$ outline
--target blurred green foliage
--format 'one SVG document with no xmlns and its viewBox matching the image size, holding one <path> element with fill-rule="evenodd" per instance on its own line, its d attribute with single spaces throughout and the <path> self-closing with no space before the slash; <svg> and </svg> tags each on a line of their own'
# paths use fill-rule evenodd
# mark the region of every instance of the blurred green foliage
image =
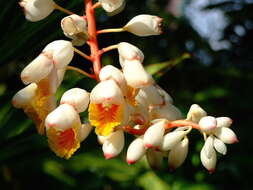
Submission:
<svg viewBox="0 0 253 190">
<path fill-rule="evenodd" d="M 109 17 L 101 10 L 97 10 L 98 28 L 107 28 L 123 26 L 131 17 L 141 13 L 154 14 L 163 17 L 165 22 L 163 35 L 141 38 L 128 33 L 112 34 L 104 34 L 99 37 L 100 46 L 104 47 L 122 41 L 130 42 L 142 49 L 145 55 L 145 64 L 160 85 L 172 95 L 176 104 L 185 114 L 191 104 L 198 103 L 212 115 L 217 116 L 225 115 L 234 119 L 233 129 L 238 135 L 240 143 L 229 147 L 228 155 L 219 158 L 216 174 L 210 175 L 201 165 L 199 158 L 199 152 L 202 144 L 200 135 L 194 132 L 190 137 L 190 152 L 186 161 L 183 166 L 173 173 L 169 172 L 165 161 L 162 169 L 158 171 L 152 171 L 144 160 L 132 166 L 128 166 L 125 161 L 125 151 L 117 158 L 106 161 L 103 157 L 101 149 L 97 142 L 94 134 L 89 136 L 82 146 L 70 160 L 64 160 L 55 156 L 48 148 L 46 138 L 37 134 L 32 122 L 25 115 L 22 111 L 13 108 L 10 101 L 15 92 L 24 87 L 20 80 L 19 75 L 21 71 L 41 50 L 47 43 L 57 39 L 66 39 L 61 32 L 59 23 L 64 14 L 56 11 L 47 18 L 39 22 L 33 23 L 26 21 L 16 0 L 10 0 L 6 2 L 1 0 L 0 24 L 1 28 L 0 47 L 0 190 L 57 189 L 65 190 L 72 189 L 97 189 L 112 190 L 116 189 L 147 190 L 187 190 L 252 189 L 252 152 L 253 144 L 251 137 L 252 99 L 251 95 L 253 78 L 252 65 L 253 20 L 252 1 L 234 0 L 221 3 L 217 1 L 204 9 L 209 10 L 218 8 L 224 11 L 230 21 L 224 32 L 223 39 L 227 40 L 232 44 L 230 48 L 226 50 L 215 51 L 211 49 L 206 40 L 202 39 L 193 29 L 186 17 L 176 18 L 166 10 L 167 0 L 144 0 L 138 1 L 128 0 L 126 9 L 116 17 Z M 95 82 L 69 70 L 61 87 L 58 91 L 57 97 L 61 96 L 64 91 L 74 86 L 84 88 L 90 91 L 95 84 Z M 83 0 L 73 1 L 56 1 L 61 5 L 79 14 L 83 14 Z M 110 52 L 103 56 L 103 64 L 112 64 L 118 66 L 117 52 Z M 71 64 L 89 71 L 91 65 L 76 55 Z M 237 35 L 234 28 L 239 25 L 245 29 L 245 35 Z M 194 42 L 194 47 L 190 50 L 186 48 L 186 41 Z M 207 54 L 212 61 L 208 64 L 203 64 Z M 199 56 L 200 51 L 205 52 L 205 55 Z M 85 121 L 85 112 L 82 116 Z M 86 51 L 86 46 L 81 50 Z"/>
</svg>

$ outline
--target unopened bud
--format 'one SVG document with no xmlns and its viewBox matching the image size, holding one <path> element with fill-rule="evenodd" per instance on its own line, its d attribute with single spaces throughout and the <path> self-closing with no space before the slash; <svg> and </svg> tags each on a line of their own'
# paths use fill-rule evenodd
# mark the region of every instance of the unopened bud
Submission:
<svg viewBox="0 0 253 190">
<path fill-rule="evenodd" d="M 217 159 L 216 153 L 214 149 L 211 149 L 210 152 L 209 158 L 208 158 L 206 153 L 205 146 L 204 146 L 201 151 L 200 153 L 200 157 L 202 165 L 210 172 L 208 173 L 213 173 L 215 170 Z"/>
<path fill-rule="evenodd" d="M 167 104 L 157 107 L 152 108 L 151 112 L 150 113 L 152 120 L 155 119 L 163 118 L 168 120 L 171 121 L 179 119 L 183 118 L 182 117 L 182 115 L 179 109 L 175 106 L 171 104 Z"/>
<path fill-rule="evenodd" d="M 213 143 L 216 150 L 218 152 L 224 155 L 227 153 L 227 148 L 225 144 L 219 139 L 218 138 L 214 138 L 214 142 Z"/>
<path fill-rule="evenodd" d="M 125 5 L 125 0 L 99 0 L 99 1 L 101 4 L 103 9 L 107 12 L 109 16 L 111 16 L 115 15 L 119 13 L 124 9 Z"/>
<path fill-rule="evenodd" d="M 148 149 L 146 155 L 146 157 L 150 167 L 153 169 L 160 169 L 162 164 L 163 158 L 163 153 L 159 151 L 157 151 L 153 149 Z"/>
<path fill-rule="evenodd" d="M 172 131 L 174 132 L 170 132 L 165 135 L 161 144 L 160 148 L 162 151 L 166 151 L 170 150 L 181 141 L 186 134 L 186 131 Z"/>
<path fill-rule="evenodd" d="M 94 128 L 89 124 L 82 124 L 80 128 L 79 129 L 77 136 L 80 142 L 84 141 L 88 136 L 92 130 Z"/>
<path fill-rule="evenodd" d="M 222 141 L 227 144 L 231 144 L 239 142 L 238 141 L 236 134 L 229 128 L 223 127 L 219 128 L 217 128 L 214 133 L 218 139 L 219 138 Z"/>
<path fill-rule="evenodd" d="M 210 159 L 212 155 L 214 148 L 213 149 L 214 145 L 214 144 L 213 140 L 214 142 L 214 138 L 213 136 L 210 136 L 206 139 L 205 143 L 203 147 L 206 157 Z"/>
<path fill-rule="evenodd" d="M 215 117 L 209 116 L 204 116 L 206 117 L 202 117 L 199 122 L 200 129 L 205 132 L 207 132 L 215 129 L 216 127 L 217 129 L 217 122 Z"/>
<path fill-rule="evenodd" d="M 145 36 L 156 35 L 160 35 L 162 32 L 162 21 L 163 19 L 157 16 L 143 14 L 141 15 L 136 16 L 129 21 L 123 28 L 127 31 L 132 33 L 138 36 Z"/>
<path fill-rule="evenodd" d="M 218 128 L 223 127 L 230 127 L 232 123 L 233 122 L 231 118 L 227 117 L 218 117 L 216 118 L 217 122 L 217 126 Z"/>
<path fill-rule="evenodd" d="M 195 123 L 198 123 L 202 117 L 206 116 L 207 114 L 199 105 L 195 104 L 193 104 L 190 108 L 187 115 L 187 120 L 189 120 Z"/>
<path fill-rule="evenodd" d="M 146 152 L 146 150 L 144 146 L 144 142 L 142 138 L 140 137 L 136 138 L 129 146 L 127 152 L 127 163 L 129 164 L 133 164 L 137 162 Z"/>
</svg>

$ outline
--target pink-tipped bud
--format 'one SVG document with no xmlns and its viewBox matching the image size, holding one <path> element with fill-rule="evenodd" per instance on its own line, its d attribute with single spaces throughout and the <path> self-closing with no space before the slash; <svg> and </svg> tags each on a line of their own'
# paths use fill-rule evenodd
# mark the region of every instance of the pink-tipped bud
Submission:
<svg viewBox="0 0 253 190">
<path fill-rule="evenodd" d="M 61 27 L 63 31 L 65 36 L 74 40 L 72 42 L 74 45 L 81 46 L 88 40 L 87 24 L 86 20 L 82 17 L 75 14 L 64 17 L 61 21 Z"/>
<path fill-rule="evenodd" d="M 217 122 L 217 126 L 218 128 L 223 127 L 230 127 L 231 126 L 233 122 L 231 118 L 227 117 L 218 117 L 216 118 Z"/>
<path fill-rule="evenodd" d="M 137 162 L 146 152 L 146 150 L 144 146 L 144 142 L 142 138 L 140 137 L 136 138 L 129 146 L 127 152 L 127 163 L 129 164 L 133 164 Z"/>
<path fill-rule="evenodd" d="M 204 146 L 201 151 L 200 154 L 200 159 L 203 166 L 211 173 L 213 173 L 215 170 L 217 159 L 216 153 L 214 149 L 211 149 L 210 152 L 209 158 L 208 158 L 206 153 L 205 146 Z"/>
<path fill-rule="evenodd" d="M 221 139 L 215 138 L 214 137 L 214 142 L 213 142 L 215 150 L 221 154 L 224 155 L 226 155 L 227 151 L 227 147 L 226 146 L 223 142 L 224 141 L 219 140 Z"/>
<path fill-rule="evenodd" d="M 205 132 L 208 132 L 215 129 L 216 127 L 217 129 L 217 122 L 215 117 L 209 116 L 204 116 L 206 117 L 202 117 L 199 122 L 200 129 Z"/>
<path fill-rule="evenodd" d="M 124 138 L 124 132 L 121 130 L 117 130 L 117 131 L 112 133 L 104 142 L 102 148 L 105 158 L 108 159 L 112 158 L 118 155 L 122 150 L 124 146 L 125 141 Z"/>
<path fill-rule="evenodd" d="M 152 76 L 145 70 L 141 62 L 137 60 L 133 60 L 131 61 L 125 60 L 124 62 L 123 73 L 128 85 L 134 88 L 141 88 L 147 86 L 148 86 L 154 83 Z"/>
<path fill-rule="evenodd" d="M 199 105 L 195 104 L 193 104 L 190 108 L 187 114 L 187 120 L 189 120 L 195 123 L 198 123 L 202 117 L 208 116 L 207 115 L 207 114 Z"/>
<path fill-rule="evenodd" d="M 33 98 L 34 98 L 36 94 L 37 86 L 35 83 L 33 83 L 20 90 L 15 94 L 12 100 L 12 103 L 14 107 L 18 108 L 22 108 L 30 103 Z"/>
<path fill-rule="evenodd" d="M 68 129 L 72 127 L 76 124 L 81 126 L 81 124 L 79 116 L 75 109 L 71 105 L 67 104 L 62 104 L 50 113 L 48 115 L 45 120 L 46 129 L 48 130 L 51 127 L 53 127 L 60 130 L 64 130 Z"/>
<path fill-rule="evenodd" d="M 88 124 L 82 124 L 78 132 L 77 136 L 80 142 L 84 141 L 88 136 L 92 130 L 93 128 L 90 124 L 86 123 Z"/>
<path fill-rule="evenodd" d="M 42 53 L 37 57 L 30 63 L 25 67 L 21 73 L 21 77 L 22 81 L 24 84 L 28 84 L 34 82 L 36 83 L 43 79 L 47 77 L 52 70 L 53 68 L 53 62 L 52 55 L 50 54 Z"/>
<path fill-rule="evenodd" d="M 162 151 L 166 151 L 170 150 L 181 141 L 186 134 L 188 132 L 184 131 L 172 131 L 174 132 L 170 132 L 165 135 L 161 144 L 160 148 Z"/>
<path fill-rule="evenodd" d="M 142 63 L 144 59 L 144 55 L 140 49 L 133 45 L 129 43 L 125 42 L 122 42 L 118 44 L 118 50 L 120 61 L 121 66 L 123 69 L 125 60 L 132 61 L 132 60 L 136 60 Z"/>
<path fill-rule="evenodd" d="M 217 128 L 214 133 L 218 139 L 219 138 L 222 141 L 227 144 L 231 144 L 239 142 L 238 141 L 236 134 L 229 128 L 223 127 L 219 128 Z"/>
<path fill-rule="evenodd" d="M 115 15 L 119 13 L 124 9 L 125 5 L 125 0 L 99 0 L 100 4 L 101 2 L 102 7 L 107 13 L 110 17 L 111 16 Z"/>
<path fill-rule="evenodd" d="M 43 53 L 47 53 L 46 54 L 50 53 L 52 56 L 53 62 L 56 68 L 59 69 L 65 68 L 71 61 L 74 55 L 74 49 L 72 43 L 68 41 L 64 40 L 57 40 L 50 43 L 43 49 Z"/>
<path fill-rule="evenodd" d="M 165 129 L 167 122 L 166 120 L 162 120 L 162 121 L 156 123 L 149 127 L 145 133 L 144 136 L 143 141 L 144 139 L 144 146 L 147 148 L 159 147 L 161 145 L 163 138 L 165 130 Z"/>
<path fill-rule="evenodd" d="M 153 149 L 149 149 L 148 151 L 147 149 L 146 157 L 150 167 L 153 169 L 160 169 L 162 164 L 163 158 L 163 153 L 159 151 L 157 151 Z"/>
<path fill-rule="evenodd" d="M 35 22 L 41 20 L 45 18 L 53 12 L 54 8 L 54 4 L 55 4 L 53 0 L 23 0 L 20 2 L 20 6 L 24 8 L 24 11 L 26 19 L 30 21 Z"/>
<path fill-rule="evenodd" d="M 168 159 L 169 167 L 169 168 L 174 170 L 175 169 L 182 165 L 185 160 L 187 156 L 188 152 L 189 141 L 188 138 L 184 138 L 183 140 L 173 147 L 169 153 Z"/>
<path fill-rule="evenodd" d="M 75 108 L 78 113 L 85 111 L 87 109 L 89 102 L 89 94 L 86 90 L 78 88 L 74 88 L 65 92 L 62 97 L 60 103 L 63 104 L 67 104 L 71 105 Z"/>
<path fill-rule="evenodd" d="M 141 15 L 136 16 L 129 21 L 123 28 L 127 31 L 132 33 L 138 36 L 145 36 L 156 35 L 160 35 L 162 32 L 162 21 L 163 19 L 157 16 L 143 14 Z"/>
</svg>

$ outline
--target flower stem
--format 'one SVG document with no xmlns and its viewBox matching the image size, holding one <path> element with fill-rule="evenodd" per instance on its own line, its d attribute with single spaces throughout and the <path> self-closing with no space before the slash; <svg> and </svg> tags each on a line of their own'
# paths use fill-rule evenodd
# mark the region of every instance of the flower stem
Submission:
<svg viewBox="0 0 253 190">
<path fill-rule="evenodd" d="M 92 61 L 92 58 L 86 54 L 76 48 L 74 48 L 74 50 L 75 52 L 83 57 L 88 60 Z"/>
<path fill-rule="evenodd" d="M 118 44 L 114 44 L 116 45 L 112 45 L 105 48 L 103 48 L 100 50 L 100 54 L 102 54 L 106 52 L 110 51 L 114 49 L 117 49 L 118 48 Z"/>
<path fill-rule="evenodd" d="M 55 3 L 54 5 L 55 9 L 56 9 L 60 11 L 70 15 L 74 14 L 76 14 L 62 7 Z"/>
<path fill-rule="evenodd" d="M 76 67 L 71 66 L 67 66 L 67 69 L 70 70 L 75 71 L 81 73 L 81 74 L 91 78 L 95 79 L 95 75 L 91 74 L 88 73 Z"/>
<path fill-rule="evenodd" d="M 122 32 L 124 32 L 126 31 L 122 28 L 113 28 L 109 29 L 105 29 L 99 30 L 98 29 L 97 34 L 108 33 Z"/>
<path fill-rule="evenodd" d="M 187 126 L 191 126 L 191 127 L 199 130 L 200 128 L 201 127 L 197 124 L 189 121 L 183 120 L 174 120 L 176 121 L 169 122 L 166 127 L 166 129 L 168 129 L 178 127 Z"/>
<path fill-rule="evenodd" d="M 95 9 L 101 7 L 101 3 L 100 2 L 96 2 L 93 6 L 92 8 Z"/>
</svg>

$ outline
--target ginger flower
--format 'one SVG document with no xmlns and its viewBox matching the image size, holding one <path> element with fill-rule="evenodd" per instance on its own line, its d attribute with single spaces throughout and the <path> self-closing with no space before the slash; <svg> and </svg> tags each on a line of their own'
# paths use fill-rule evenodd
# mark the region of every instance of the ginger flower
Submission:
<svg viewBox="0 0 253 190">
<path fill-rule="evenodd" d="M 99 0 L 100 4 L 101 2 L 102 7 L 107 13 L 110 17 L 111 16 L 115 15 L 119 13 L 124 9 L 125 5 L 125 0 Z"/>
</svg>

